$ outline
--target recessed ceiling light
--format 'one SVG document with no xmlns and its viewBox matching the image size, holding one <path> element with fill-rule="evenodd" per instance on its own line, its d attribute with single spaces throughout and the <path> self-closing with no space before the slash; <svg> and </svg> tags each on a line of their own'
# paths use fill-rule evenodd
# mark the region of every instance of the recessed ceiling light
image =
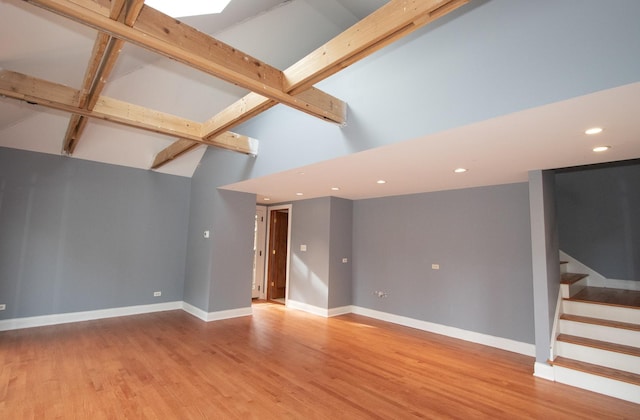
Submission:
<svg viewBox="0 0 640 420">
<path fill-rule="evenodd" d="M 598 146 L 591 149 L 595 152 L 603 152 L 608 150 L 612 147 L 608 146 Z"/>
<path fill-rule="evenodd" d="M 377 181 L 377 184 L 386 184 L 386 181 L 381 179 Z"/>
<path fill-rule="evenodd" d="M 294 194 L 297 196 L 301 196 L 305 195 L 301 192 L 298 192 Z"/>
<path fill-rule="evenodd" d="M 334 191 L 338 191 L 341 189 L 338 187 L 331 187 L 331 190 Z"/>
<path fill-rule="evenodd" d="M 585 131 L 585 134 L 589 135 L 593 135 L 601 133 L 603 130 L 602 128 L 598 127 L 592 127 L 594 128 L 590 128 Z"/>
<path fill-rule="evenodd" d="M 298 172 L 298 175 L 305 175 L 305 172 Z"/>
<path fill-rule="evenodd" d="M 145 4 L 174 18 L 181 17 L 192 16 L 221 13 L 226 7 L 231 0 L 209 0 L 205 1 L 199 0 L 182 0 L 178 1 L 172 0 L 145 0 Z"/>
<path fill-rule="evenodd" d="M 265 197 L 264 196 L 263 201 L 270 201 L 270 198 L 269 197 Z"/>
<path fill-rule="evenodd" d="M 463 168 L 457 168 L 453 171 L 456 173 L 462 173 L 467 172 L 467 169 Z"/>
</svg>

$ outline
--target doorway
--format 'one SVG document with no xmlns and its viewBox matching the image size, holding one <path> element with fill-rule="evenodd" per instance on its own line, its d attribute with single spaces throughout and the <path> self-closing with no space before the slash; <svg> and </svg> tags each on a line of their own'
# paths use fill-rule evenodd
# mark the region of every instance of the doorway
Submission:
<svg viewBox="0 0 640 420">
<path fill-rule="evenodd" d="M 266 274 L 266 284 L 264 289 L 266 293 L 265 299 L 285 304 L 288 298 L 289 293 L 289 266 L 291 205 L 285 206 L 277 206 L 269 208 L 268 227 L 268 253 Z"/>
<path fill-rule="evenodd" d="M 265 261 L 266 256 L 265 247 L 266 244 L 265 239 L 266 234 L 267 212 L 266 206 L 256 206 L 255 222 L 254 227 L 254 255 L 253 270 L 252 293 L 251 298 L 255 299 L 259 298 L 264 299 L 264 283 Z"/>
</svg>

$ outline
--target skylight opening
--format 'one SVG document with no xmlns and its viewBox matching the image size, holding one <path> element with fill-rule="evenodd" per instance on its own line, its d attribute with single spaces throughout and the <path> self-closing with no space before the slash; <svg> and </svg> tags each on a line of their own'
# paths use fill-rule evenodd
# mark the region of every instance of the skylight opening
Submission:
<svg viewBox="0 0 640 420">
<path fill-rule="evenodd" d="M 145 4 L 174 18 L 191 16 L 195 16 L 211 14 L 217 14 L 222 12 L 230 2 L 230 0 L 182 0 L 178 1 L 172 0 L 145 0 Z"/>
</svg>

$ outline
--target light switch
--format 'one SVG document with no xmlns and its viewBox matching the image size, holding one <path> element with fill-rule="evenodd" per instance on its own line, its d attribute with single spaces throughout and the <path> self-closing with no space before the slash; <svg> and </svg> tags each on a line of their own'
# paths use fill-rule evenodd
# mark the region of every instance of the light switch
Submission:
<svg viewBox="0 0 640 420">
<path fill-rule="evenodd" d="M 209 238 L 210 234 L 210 231 L 209 230 L 205 230 L 203 234 L 204 239 L 205 238 Z"/>
<path fill-rule="evenodd" d="M 300 244 L 300 251 L 305 252 L 307 251 L 307 246 L 306 244 L 302 244 L 301 246 Z"/>
<path fill-rule="evenodd" d="M 439 270 L 440 268 L 439 264 L 432 264 L 431 267 L 434 270 Z"/>
<path fill-rule="evenodd" d="M 342 263 L 348 263 L 348 258 L 342 258 Z"/>
</svg>

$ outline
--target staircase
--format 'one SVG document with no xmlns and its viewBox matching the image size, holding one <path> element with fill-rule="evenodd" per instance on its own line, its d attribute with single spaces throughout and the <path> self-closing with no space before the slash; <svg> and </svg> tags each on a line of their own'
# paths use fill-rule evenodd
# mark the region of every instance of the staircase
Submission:
<svg viewBox="0 0 640 420">
<path fill-rule="evenodd" d="M 556 381 L 640 404 L 640 291 L 593 287 L 587 285 L 587 275 L 568 272 L 563 268 L 561 280 L 561 295 L 562 299 L 551 361 Z M 567 267 L 565 263 L 561 263 L 561 267 Z"/>
</svg>

